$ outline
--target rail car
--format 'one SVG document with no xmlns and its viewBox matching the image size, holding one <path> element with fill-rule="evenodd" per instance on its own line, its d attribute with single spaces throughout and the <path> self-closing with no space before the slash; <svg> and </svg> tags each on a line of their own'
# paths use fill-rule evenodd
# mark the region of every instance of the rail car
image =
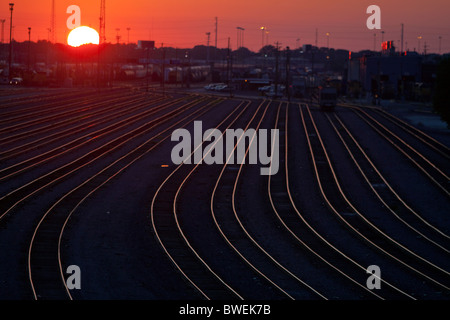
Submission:
<svg viewBox="0 0 450 320">
<path fill-rule="evenodd" d="M 325 87 L 319 87 L 318 102 L 321 109 L 325 111 L 333 111 L 335 108 L 337 101 L 337 90 L 335 87 L 327 86 Z"/>
<path fill-rule="evenodd" d="M 189 81 L 196 82 L 200 82 L 205 81 L 210 73 L 210 66 L 184 66 L 182 67 L 166 67 L 164 70 L 164 82 L 169 83 L 182 82 L 189 77 Z"/>
</svg>

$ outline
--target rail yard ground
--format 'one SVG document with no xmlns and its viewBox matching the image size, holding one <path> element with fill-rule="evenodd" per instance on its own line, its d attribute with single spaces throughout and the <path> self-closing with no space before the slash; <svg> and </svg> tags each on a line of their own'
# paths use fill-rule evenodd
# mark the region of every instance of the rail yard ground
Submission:
<svg viewBox="0 0 450 320">
<path fill-rule="evenodd" d="M 450 182 L 450 132 L 429 112 L 419 121 L 414 108 L 374 107 L 343 102 L 332 112 L 324 112 L 311 102 L 272 100 L 259 96 L 213 95 L 197 90 L 152 90 L 136 87 L 120 87 L 104 89 L 39 89 L 2 87 L 0 93 L 0 299 L 5 300 L 116 300 L 332 300 L 448 300 L 450 296 Z M 170 138 L 174 130 L 184 128 L 193 134 L 194 121 L 202 121 L 203 129 L 277 129 L 279 133 L 279 171 L 273 175 L 260 175 L 260 164 L 174 164 L 170 155 L 177 142 Z M 368 288 L 368 266 L 377 266 L 381 272 L 379 288 Z M 70 289 L 68 266 L 79 266 L 81 289 Z"/>
</svg>

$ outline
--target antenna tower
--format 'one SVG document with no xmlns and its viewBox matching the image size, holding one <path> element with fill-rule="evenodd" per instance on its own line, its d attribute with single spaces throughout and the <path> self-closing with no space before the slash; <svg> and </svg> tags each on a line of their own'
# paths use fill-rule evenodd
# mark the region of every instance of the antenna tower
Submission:
<svg viewBox="0 0 450 320">
<path fill-rule="evenodd" d="M 105 43 L 106 41 L 105 21 L 106 15 L 106 9 L 105 0 L 101 0 L 100 15 L 100 26 L 99 31 L 100 43 Z"/>
</svg>

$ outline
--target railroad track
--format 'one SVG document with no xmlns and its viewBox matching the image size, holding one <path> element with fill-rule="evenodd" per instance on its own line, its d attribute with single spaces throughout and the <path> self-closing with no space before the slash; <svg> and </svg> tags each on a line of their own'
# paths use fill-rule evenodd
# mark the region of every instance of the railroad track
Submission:
<svg viewBox="0 0 450 320">
<path fill-rule="evenodd" d="M 297 246 L 305 250 L 309 257 L 313 259 L 317 274 L 313 275 L 318 278 L 325 277 L 328 273 L 343 288 L 341 293 L 339 289 L 331 298 L 340 298 L 339 294 L 350 299 L 358 298 L 365 299 L 384 299 L 379 293 L 370 290 L 365 286 L 366 268 L 327 240 L 323 233 L 311 224 L 298 207 L 292 191 L 291 179 L 295 179 L 292 170 L 292 163 L 296 161 L 293 155 L 294 143 L 289 139 L 290 133 L 289 127 L 293 126 L 289 120 L 289 110 L 294 108 L 290 106 L 285 108 L 284 112 L 279 109 L 277 114 L 275 127 L 280 130 L 280 136 L 285 137 L 280 142 L 280 154 L 284 159 L 277 175 L 268 177 L 267 192 L 273 212 L 283 229 L 294 239 Z M 384 293 L 388 297 L 400 297 L 404 292 L 394 287 L 388 286 Z M 302 118 L 301 124 L 294 127 L 305 131 L 305 139 L 310 146 L 309 133 Z M 297 119 L 300 119 L 300 114 L 297 114 Z M 315 165 L 314 159 L 311 159 Z"/>
<path fill-rule="evenodd" d="M 199 247 L 198 240 L 195 244 L 190 241 L 190 235 L 186 233 L 185 226 L 189 219 L 182 207 L 190 205 L 182 203 L 187 199 L 182 197 L 184 190 L 189 188 L 188 183 L 195 183 L 196 176 L 202 176 L 200 165 L 188 166 L 182 164 L 175 169 L 162 184 L 155 194 L 152 204 L 152 221 L 155 233 L 164 251 L 193 287 L 197 289 L 205 299 L 221 299 L 229 297 L 243 299 L 247 296 L 251 298 L 259 295 L 254 289 L 244 294 L 239 290 L 248 291 L 241 287 L 237 290 L 236 275 L 223 273 L 223 268 L 219 268 L 214 261 L 214 250 L 205 253 L 204 249 Z M 243 272 L 253 285 L 257 282 L 256 287 L 262 286 L 263 296 L 268 294 L 277 299 L 293 299 L 292 291 L 299 297 L 298 291 L 302 292 L 303 297 L 320 296 L 320 294 L 291 272 L 260 246 L 243 227 L 236 211 L 235 200 L 237 192 L 236 188 L 244 163 L 239 166 L 229 164 L 229 156 L 220 171 L 214 170 L 213 176 L 218 175 L 217 181 L 212 184 L 213 188 L 210 202 L 210 216 L 200 218 L 202 222 L 212 218 L 214 224 L 202 227 L 216 247 L 223 239 L 228 247 L 226 254 L 218 247 L 229 263 L 247 267 Z M 245 121 L 243 131 L 247 130 L 253 123 L 257 131 L 270 108 L 271 103 L 263 102 L 249 115 L 250 120 Z M 222 199 L 223 188 L 233 187 L 231 199 Z M 214 229 L 219 231 L 221 238 L 212 240 L 209 235 Z M 232 211 L 237 221 L 227 221 L 226 216 L 231 214 Z M 236 123 L 243 110 L 231 122 L 227 129 Z M 245 135 L 241 135 L 234 145 L 235 149 Z M 285 283 L 280 286 L 277 282 L 280 281 L 280 273 Z M 200 254 L 197 248 L 202 251 L 205 255 Z M 281 286 L 290 286 L 288 290 Z M 305 294 L 306 290 L 314 293 Z M 173 215 L 168 214 L 172 209 Z M 286 275 L 290 280 L 286 282 Z M 215 268 L 210 265 L 214 264 Z"/>
<path fill-rule="evenodd" d="M 42 92 L 37 93 L 30 96 L 22 97 L 24 96 L 17 97 L 17 96 L 10 98 L 6 99 L 2 99 L 2 109 L 5 109 L 9 107 L 21 106 L 25 103 L 27 104 L 31 103 L 40 102 L 48 103 L 48 100 L 52 101 L 53 99 L 57 100 L 58 99 L 76 96 L 77 94 L 79 97 L 79 91 L 75 89 L 71 91 L 70 89 L 68 93 L 66 88 L 64 91 L 60 92 L 51 91 L 42 93 Z M 29 93 L 29 89 L 24 89 L 20 91 L 5 91 L 2 96 L 8 96 L 15 95 L 23 93 Z M 86 90 L 87 97 L 95 91 L 93 90 Z"/>
<path fill-rule="evenodd" d="M 305 104 L 258 100 L 254 101 L 172 93 L 174 97 L 123 90 L 119 92 L 105 92 L 99 97 L 92 95 L 86 101 L 77 103 L 73 92 L 64 92 L 52 98 L 51 93 L 8 100 L 8 107 L 0 110 L 7 117 L 0 141 L 1 181 L 4 189 L 0 199 L 0 231 L 27 219 L 25 211 L 40 201 L 39 211 L 30 212 L 30 230 L 26 231 L 25 245 L 13 245 L 25 249 L 19 255 L 27 273 L 25 281 L 33 299 L 83 299 L 83 293 L 67 288 L 65 271 L 71 260 L 64 252 L 72 240 L 66 233 L 84 205 L 96 194 L 116 181 L 127 170 L 165 150 L 174 129 L 192 127 L 193 122 L 205 118 L 212 127 L 224 132 L 230 128 L 277 129 L 279 133 L 279 169 L 277 174 L 262 177 L 256 165 L 225 163 L 220 165 L 184 164 L 170 166 L 169 174 L 155 178 L 154 192 L 148 195 L 148 222 L 162 257 L 167 259 L 185 284 L 197 294 L 194 299 L 222 300 L 265 299 L 307 300 L 316 299 L 416 299 L 425 297 L 428 292 L 445 299 L 450 291 L 450 273 L 438 263 L 449 254 L 449 235 L 406 202 L 372 159 L 346 124 L 344 112 L 322 113 Z M 427 173 L 445 195 L 445 170 L 438 165 L 448 160 L 448 148 L 427 135 L 383 111 L 352 106 L 345 111 L 366 123 L 423 172 Z M 338 149 L 347 156 L 360 181 L 370 190 L 386 212 L 409 232 L 397 237 L 372 220 L 351 201 L 355 189 L 348 190 L 344 188 L 332 157 Z M 382 264 L 382 290 L 371 290 L 366 286 L 368 261 Z M 305 206 L 304 187 L 321 197 L 323 206 L 312 210 Z M 432 159 L 426 157 L 407 136 L 434 151 Z M 314 185 L 304 186 L 299 180 L 308 169 Z M 331 146 L 323 135 L 331 133 L 339 145 Z M 203 141 L 197 148 L 212 147 L 218 140 Z M 394 278 L 398 272 L 405 272 L 403 282 Z M 61 101 L 65 99 L 72 101 L 66 111 Z M 29 107 L 19 110 L 21 98 Z M 233 144 L 235 152 L 240 141 L 246 137 L 242 136 Z M 276 145 L 274 140 L 269 142 L 272 151 Z M 420 248 L 413 247 L 416 242 L 424 243 Z M 425 292 L 414 291 L 415 284 Z M 246 147 L 244 160 L 250 155 Z M 422 248 L 430 248 L 423 256 Z M 403 132 L 398 135 L 392 126 Z M 202 153 L 202 161 L 209 153 Z M 316 219 L 326 218 L 324 223 Z"/>
<path fill-rule="evenodd" d="M 179 115 L 188 110 L 198 102 L 204 101 L 204 99 L 190 101 L 190 102 L 166 113 L 143 124 L 138 127 L 124 133 L 102 145 L 63 165 L 33 180 L 23 184 L 19 187 L 9 192 L 0 198 L 0 204 L 1 210 L 0 221 L 6 215 L 19 203 L 25 199 L 24 194 L 31 195 L 46 186 L 50 185 L 68 175 L 90 164 L 101 157 L 116 149 L 132 138 L 138 135 L 143 135 L 150 131 L 160 121 Z M 8 174 L 10 177 L 22 172 L 24 168 L 20 168 Z M 109 133 L 115 131 L 116 127 L 110 125 Z M 103 132 L 104 135 L 109 132 Z M 35 163 L 31 165 L 37 165 Z"/>
<path fill-rule="evenodd" d="M 101 138 L 124 129 L 137 123 L 146 117 L 150 117 L 158 115 L 159 112 L 169 109 L 175 104 L 183 100 L 183 97 L 181 99 L 171 102 L 164 103 L 153 108 L 146 108 L 136 114 L 132 114 L 123 119 L 111 123 L 108 119 L 102 119 L 107 121 L 101 121 L 101 123 L 106 123 L 106 126 L 73 139 L 68 142 L 59 145 L 55 148 L 41 153 L 35 156 L 13 164 L 5 168 L 0 169 L 0 181 L 12 177 L 38 165 L 45 163 L 67 153 L 72 152 Z M 144 101 L 137 104 L 138 109 L 131 108 L 131 111 L 138 110 L 149 105 Z M 129 109 L 121 112 L 122 115 L 128 115 Z M 74 133 L 78 133 L 74 130 L 70 130 L 68 134 L 70 136 Z M 30 149 L 23 148 L 22 151 L 29 151 Z M 111 119 L 118 119 L 115 114 Z M 33 144 L 31 150 L 37 145 Z M 136 101 L 132 101 L 132 103 L 136 103 Z M 61 138 L 64 136 L 57 136 Z"/>
<path fill-rule="evenodd" d="M 135 162 L 171 136 L 168 131 L 183 123 L 189 122 L 212 108 L 219 100 L 203 101 L 189 102 L 192 107 L 200 103 L 197 110 L 192 110 L 191 113 L 172 123 L 167 127 L 156 133 L 143 143 L 114 161 L 65 194 L 54 203 L 50 209 L 45 212 L 35 229 L 28 250 L 28 267 L 29 279 L 33 293 L 34 299 L 73 299 L 70 291 L 66 286 L 64 275 L 64 271 L 61 251 L 63 234 L 71 216 L 84 201 L 99 189 Z M 152 126 L 160 126 L 164 123 L 177 119 L 180 113 L 165 117 L 161 117 L 154 120 Z M 185 112 L 191 109 L 184 105 L 178 109 Z M 128 139 L 136 138 L 133 136 Z M 129 141 L 125 140 L 122 144 Z M 121 147 L 117 144 L 116 148 Z"/>
<path fill-rule="evenodd" d="M 109 106 L 108 103 L 124 101 L 131 98 L 135 99 L 137 98 L 131 95 L 119 95 L 115 94 L 105 96 L 103 102 L 97 98 L 88 99 L 84 101 L 79 99 L 74 98 L 73 103 L 61 102 L 62 101 L 56 102 L 60 105 L 57 108 L 47 108 L 49 105 L 39 106 L 39 111 L 29 113 L 25 110 L 20 112 L 18 116 L 9 117 L 5 114 L 1 122 L 4 123 L 11 124 L 1 128 L 0 133 L 4 133 L 9 134 L 26 129 L 30 127 L 35 127 L 46 123 L 65 124 L 70 123 L 67 118 L 72 119 L 79 119 L 84 114 L 89 114 L 89 111 L 95 112 L 97 108 L 100 109 Z M 54 109 L 59 110 L 56 113 Z"/>
<path fill-rule="evenodd" d="M 300 109 L 309 141 L 311 153 L 313 158 L 317 179 L 321 187 L 321 193 L 329 208 L 341 222 L 345 224 L 348 228 L 362 239 L 397 263 L 421 277 L 426 281 L 440 290 L 448 291 L 449 278 L 449 272 L 417 254 L 385 233 L 371 222 L 349 201 L 347 196 L 341 187 L 339 181 L 313 118 L 310 109 L 307 105 L 302 105 Z"/>
<path fill-rule="evenodd" d="M 424 174 L 448 197 L 450 197 L 450 179 L 449 175 L 446 171 L 446 169 L 436 164 L 414 148 L 411 144 L 401 138 L 362 108 L 354 106 L 349 106 L 355 113 L 381 136 L 409 160 Z M 442 154 L 447 155 L 448 149 L 439 143 L 431 142 L 435 139 L 423 138 L 428 136 L 426 135 L 422 135 L 421 139 L 426 141 L 426 143 L 433 146 L 433 149 L 437 149 Z M 420 132 L 416 128 L 415 133 Z"/>
<path fill-rule="evenodd" d="M 121 107 L 131 107 L 131 103 L 136 102 L 141 102 L 145 101 L 145 97 L 129 97 L 128 96 L 110 99 L 107 99 L 93 103 L 97 108 L 93 110 L 80 109 L 78 114 L 72 117 L 59 121 L 57 119 L 50 116 L 40 121 L 35 121 L 35 124 L 29 129 L 21 123 L 11 126 L 11 130 L 7 133 L 4 133 L 4 137 L 0 139 L 0 144 L 4 147 L 5 151 L 2 151 L 2 155 L 11 151 L 7 146 L 12 144 L 17 145 L 15 142 L 19 141 L 25 144 L 27 140 L 32 140 L 29 138 L 41 137 L 41 140 L 45 139 L 45 134 L 53 132 L 64 134 L 64 131 L 56 131 L 63 128 L 76 130 L 75 124 L 85 124 L 86 127 L 91 127 L 93 122 L 86 122 L 91 118 L 102 116 L 107 116 L 109 112 L 117 112 L 118 116 L 126 110 L 120 110 Z M 15 148 L 19 148 L 23 145 L 20 145 Z"/>
<path fill-rule="evenodd" d="M 435 139 L 426 133 L 411 125 L 405 121 L 391 114 L 383 109 L 376 107 L 365 107 L 343 103 L 342 106 L 351 108 L 353 107 L 366 109 L 371 111 L 386 119 L 397 127 L 401 129 L 412 137 L 413 137 L 438 153 L 446 159 L 450 159 L 450 148 Z"/>
<path fill-rule="evenodd" d="M 148 103 L 143 103 L 146 99 L 133 99 L 126 101 L 114 101 L 114 107 L 96 111 L 92 114 L 84 115 L 56 124 L 49 124 L 41 127 L 16 134 L 0 139 L 0 146 L 6 147 L 0 154 L 0 161 L 4 161 L 13 158 L 17 158 L 22 154 L 31 152 L 37 148 L 41 149 L 53 143 L 60 141 L 64 141 L 64 138 L 72 136 L 102 125 L 140 109 L 152 107 L 164 99 L 155 99 Z M 17 143 L 11 148 L 7 148 L 7 145 L 10 145 L 20 140 L 22 144 Z M 73 123 L 73 126 L 66 126 Z M 118 109 L 122 107 L 127 109 Z M 91 117 L 93 119 L 88 121 Z"/>
<path fill-rule="evenodd" d="M 450 253 L 450 237 L 444 232 L 429 222 L 413 209 L 406 202 L 394 189 L 366 153 L 355 137 L 345 125 L 341 118 L 336 113 L 326 116 L 341 141 L 366 182 L 382 203 L 394 216 L 416 234 L 446 253 Z"/>
<path fill-rule="evenodd" d="M 374 109 L 375 112 L 391 122 L 392 123 L 423 143 L 441 155 L 446 159 L 450 159 L 450 148 L 435 139 L 429 135 L 411 125 L 404 121 L 396 117 L 382 109 Z"/>
<path fill-rule="evenodd" d="M 239 211 L 238 202 L 243 200 L 239 195 L 239 187 L 244 169 L 245 162 L 238 165 L 228 164 L 229 160 L 228 158 L 218 177 L 211 195 L 211 213 L 215 224 L 220 233 L 227 243 L 239 257 L 241 257 L 251 269 L 255 272 L 269 285 L 287 299 L 326 299 L 324 295 L 310 285 L 292 270 L 280 261 L 254 237 L 245 225 L 244 218 L 239 217 L 245 213 Z M 267 115 L 270 105 L 267 105 L 260 119 L 255 126 L 255 131 L 260 128 L 264 118 L 272 118 Z M 245 158 L 247 158 L 249 152 L 250 144 L 254 143 L 255 135 L 250 138 L 249 145 L 246 150 Z M 279 106 L 276 107 L 278 114 L 282 103 L 271 103 Z M 272 152 L 276 148 L 274 143 L 270 142 Z M 231 197 L 227 190 L 232 187 Z M 274 126 L 277 127 L 278 116 Z M 230 216 L 235 218 L 230 220 Z M 237 144 L 233 149 L 236 150 Z M 255 182 L 259 179 L 255 178 Z"/>
<path fill-rule="evenodd" d="M 152 201 L 150 218 L 155 235 L 164 252 L 174 265 L 185 278 L 200 294 L 205 299 L 243 299 L 242 295 L 240 294 L 218 274 L 212 268 L 200 255 L 188 240 L 181 227 L 178 218 L 176 203 L 180 187 L 198 166 L 197 165 L 192 168 L 182 163 L 172 171 L 158 188 L 153 197 Z M 224 128 L 230 128 L 235 124 L 249 107 L 250 102 L 242 102 L 239 106 L 219 123 L 216 128 L 220 130 Z M 197 149 L 203 146 L 193 146 Z M 191 157 L 194 154 L 195 150 L 191 153 Z"/>
</svg>

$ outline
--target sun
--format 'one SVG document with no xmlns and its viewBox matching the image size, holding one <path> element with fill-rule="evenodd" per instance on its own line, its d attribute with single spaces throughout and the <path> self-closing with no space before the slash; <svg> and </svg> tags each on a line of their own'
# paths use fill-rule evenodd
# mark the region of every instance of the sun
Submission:
<svg viewBox="0 0 450 320">
<path fill-rule="evenodd" d="M 98 32 L 94 29 L 86 26 L 79 26 L 81 27 L 74 28 L 69 34 L 67 40 L 68 45 L 72 46 L 73 47 L 78 47 L 82 45 L 89 44 L 99 44 L 99 36 Z"/>
</svg>

